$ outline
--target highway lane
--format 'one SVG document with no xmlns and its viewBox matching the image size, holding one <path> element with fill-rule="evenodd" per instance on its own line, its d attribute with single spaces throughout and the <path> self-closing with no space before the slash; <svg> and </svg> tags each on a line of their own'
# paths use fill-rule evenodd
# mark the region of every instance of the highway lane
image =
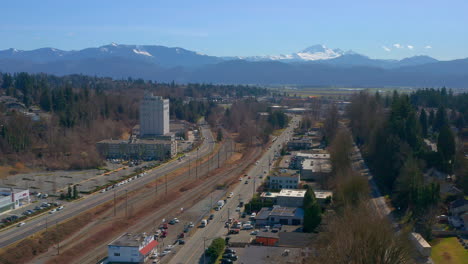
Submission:
<svg viewBox="0 0 468 264">
<path fill-rule="evenodd" d="M 214 238 L 224 236 L 228 233 L 224 225 L 228 218 L 239 218 L 239 213 L 235 212 L 240 200 L 247 202 L 252 198 L 257 188 L 266 178 L 264 171 L 268 171 L 271 167 L 269 163 L 273 163 L 274 153 L 280 151 L 280 146 L 288 140 L 291 136 L 293 128 L 296 127 L 300 117 L 294 117 L 291 122 L 289 127 L 283 131 L 283 132 L 263 155 L 258 161 L 258 163 L 249 170 L 247 174 L 252 179 L 248 180 L 246 176 L 232 191 L 235 195 L 228 200 L 225 206 L 219 211 L 214 213 L 215 217 L 205 228 L 200 228 L 191 237 L 186 239 L 186 243 L 172 258 L 169 263 L 174 264 L 182 264 L 203 263 L 203 259 L 204 245 L 209 246 Z M 259 179 L 259 175 L 263 175 L 263 179 Z M 244 184 L 247 179 L 249 184 Z M 163 258 L 163 262 L 168 261 Z"/>
<path fill-rule="evenodd" d="M 114 190 L 101 193 L 95 193 L 86 196 L 79 200 L 65 204 L 65 208 L 61 211 L 51 214 L 46 213 L 30 220 L 25 220 L 26 224 L 21 227 L 14 227 L 3 230 L 0 234 L 0 247 L 2 248 L 14 243 L 45 229 L 46 227 L 69 219 L 85 211 L 114 199 Z M 149 171 L 147 175 L 132 181 L 115 189 L 115 194 L 117 197 L 125 195 L 125 190 L 131 191 L 139 189 L 148 183 L 162 177 L 166 174 L 184 166 L 188 165 L 189 159 L 192 161 L 198 156 L 200 158 L 209 153 L 214 149 L 214 141 L 213 136 L 207 125 L 201 125 L 202 133 L 205 138 L 204 142 L 200 147 L 197 155 L 196 151 L 186 154 L 187 158 L 182 159 L 182 161 L 174 160 Z"/>
</svg>

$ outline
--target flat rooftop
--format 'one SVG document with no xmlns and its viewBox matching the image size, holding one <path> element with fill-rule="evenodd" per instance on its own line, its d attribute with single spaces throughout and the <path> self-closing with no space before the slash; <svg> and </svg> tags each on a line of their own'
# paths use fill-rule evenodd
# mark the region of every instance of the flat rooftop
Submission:
<svg viewBox="0 0 468 264">
<path fill-rule="evenodd" d="M 295 263 L 302 263 L 308 257 L 307 254 L 303 256 L 303 250 L 298 248 L 273 247 L 265 246 L 255 246 L 251 245 L 242 250 L 238 250 L 239 259 L 237 263 L 249 264 L 268 263 L 284 264 Z"/>
<path fill-rule="evenodd" d="M 296 216 L 299 217 L 303 217 L 304 213 L 302 209 L 301 208 L 291 207 L 286 207 L 274 206 L 270 213 L 270 216 L 275 216 L 292 217 Z"/>
<path fill-rule="evenodd" d="M 134 247 L 139 247 L 143 245 L 146 238 L 144 234 L 138 234 L 126 233 L 121 236 L 115 240 L 110 243 L 109 246 L 115 246 Z"/>
<path fill-rule="evenodd" d="M 304 197 L 306 192 L 306 190 L 302 189 L 283 189 L 279 192 L 278 196 L 293 197 Z"/>
<path fill-rule="evenodd" d="M 8 187 L 0 187 L 0 193 L 6 193 L 11 194 L 11 192 L 12 188 Z M 28 189 L 14 188 L 13 187 L 13 192 L 16 193 L 21 192 L 26 190 Z"/>
<path fill-rule="evenodd" d="M 316 190 L 315 192 L 314 190 L 315 197 L 318 199 L 326 199 L 327 197 L 331 197 L 333 196 L 333 192 L 332 191 L 322 190 Z"/>
</svg>

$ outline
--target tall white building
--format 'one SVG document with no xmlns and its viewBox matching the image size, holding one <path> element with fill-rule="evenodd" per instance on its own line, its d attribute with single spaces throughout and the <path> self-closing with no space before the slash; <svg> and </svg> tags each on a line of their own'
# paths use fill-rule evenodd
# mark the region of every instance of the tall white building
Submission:
<svg viewBox="0 0 468 264">
<path fill-rule="evenodd" d="M 156 96 L 150 93 L 145 93 L 144 97 L 140 105 L 140 136 L 143 137 L 159 136 L 163 135 L 168 134 L 170 130 L 169 125 L 169 99 L 164 99 L 160 96 Z"/>
</svg>

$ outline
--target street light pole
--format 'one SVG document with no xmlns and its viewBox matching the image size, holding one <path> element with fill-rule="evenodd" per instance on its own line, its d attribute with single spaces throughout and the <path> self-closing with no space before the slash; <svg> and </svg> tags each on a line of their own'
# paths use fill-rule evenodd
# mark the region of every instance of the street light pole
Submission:
<svg viewBox="0 0 468 264">
<path fill-rule="evenodd" d="M 126 203 L 125 210 L 126 218 L 128 218 L 128 191 L 129 190 L 125 189 L 126 194 L 125 195 Z"/>
</svg>

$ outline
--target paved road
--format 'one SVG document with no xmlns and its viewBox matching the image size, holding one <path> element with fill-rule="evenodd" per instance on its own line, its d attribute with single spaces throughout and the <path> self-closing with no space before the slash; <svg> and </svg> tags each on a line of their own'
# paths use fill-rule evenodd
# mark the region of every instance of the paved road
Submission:
<svg viewBox="0 0 468 264">
<path fill-rule="evenodd" d="M 0 232 L 0 248 L 7 246 L 21 240 L 53 225 L 73 217 L 85 211 L 114 199 L 114 191 L 109 191 L 104 193 L 94 193 L 74 202 L 68 203 L 63 210 L 53 214 L 46 213 L 30 220 L 25 220 L 26 224 L 21 227 L 13 227 Z M 114 189 L 117 197 L 125 195 L 125 190 L 131 191 L 142 188 L 146 184 L 158 178 L 160 178 L 166 174 L 177 169 L 188 165 L 189 158 L 193 161 L 197 156 L 197 151 L 186 154 L 187 158 L 182 159 L 182 161 L 174 160 L 163 165 L 148 172 L 146 176 L 137 179 Z M 211 152 L 214 148 L 214 140 L 208 125 L 202 124 L 202 134 L 206 137 L 198 152 L 198 156 L 201 157 Z"/>
<path fill-rule="evenodd" d="M 226 204 L 220 211 L 216 212 L 214 218 L 205 228 L 201 228 L 194 234 L 186 240 L 186 244 L 173 256 L 169 263 L 178 264 L 184 264 L 203 263 L 204 244 L 208 247 L 214 238 L 226 235 L 227 229 L 223 226 L 229 217 L 235 218 L 239 218 L 239 213 L 235 211 L 240 199 L 245 202 L 249 201 L 262 181 L 267 178 L 260 179 L 258 175 L 265 175 L 264 171 L 269 171 L 270 165 L 273 161 L 275 151 L 280 151 L 280 146 L 290 138 L 293 128 L 296 127 L 300 117 L 294 117 L 288 128 L 283 131 L 283 132 L 257 162 L 259 163 L 253 167 L 246 174 L 252 178 L 245 185 L 246 177 L 233 189 L 234 196 L 228 200 Z M 163 259 L 164 263 L 167 260 Z"/>
</svg>

